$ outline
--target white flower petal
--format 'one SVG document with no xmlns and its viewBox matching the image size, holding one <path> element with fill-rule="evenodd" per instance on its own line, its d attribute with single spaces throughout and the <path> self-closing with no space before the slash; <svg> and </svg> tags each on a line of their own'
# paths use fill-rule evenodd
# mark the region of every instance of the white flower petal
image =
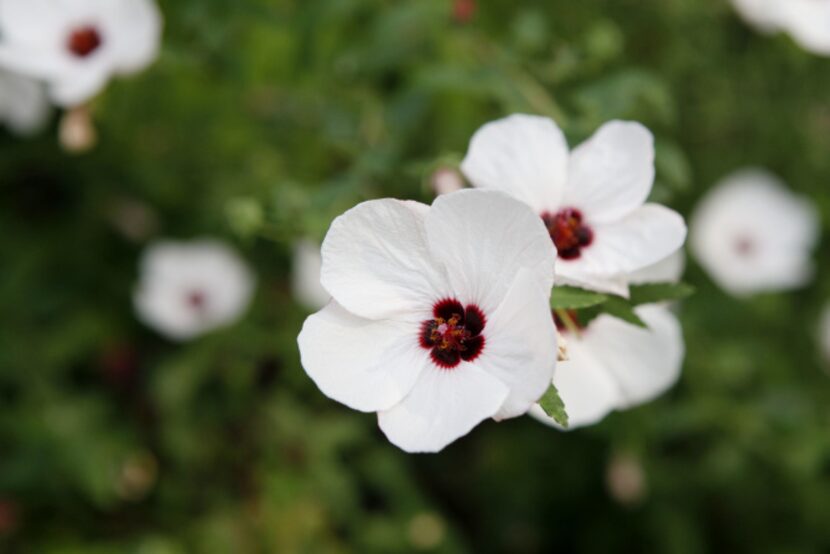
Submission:
<svg viewBox="0 0 830 554">
<path fill-rule="evenodd" d="M 734 6 L 743 19 L 758 29 L 763 32 L 770 33 L 780 29 L 781 25 L 783 4 L 791 0 L 731 0 Z"/>
<path fill-rule="evenodd" d="M 546 391 L 551 381 L 557 358 L 557 334 L 549 306 L 550 290 L 541 288 L 536 277 L 529 271 L 521 270 L 502 303 L 488 319 L 484 330 L 485 344 L 481 356 L 471 362 L 499 379 L 509 387 L 510 393 L 495 418 L 502 419 L 523 415 Z"/>
<path fill-rule="evenodd" d="M 508 395 L 508 389 L 499 379 L 470 363 L 462 363 L 449 371 L 433 367 L 422 372 L 413 389 L 403 401 L 389 410 L 379 412 L 378 419 L 380 428 L 391 442 L 407 452 L 436 452 L 466 434 L 482 421 L 496 414 Z"/>
<path fill-rule="evenodd" d="M 628 298 L 629 296 L 629 290 L 627 277 L 621 274 L 609 277 L 605 276 L 582 273 L 578 264 L 562 262 L 557 265 L 556 286 L 562 285 L 573 286 L 584 289 L 604 293 L 608 293 Z M 553 294 L 556 293 L 554 288 Z"/>
<path fill-rule="evenodd" d="M 0 0 L 0 33 L 4 41 L 41 47 L 55 43 L 56 37 L 60 37 L 64 29 L 65 17 L 67 13 L 64 3 L 51 0 Z"/>
<path fill-rule="evenodd" d="M 642 205 L 650 193 L 654 178 L 654 154 L 653 137 L 650 131 L 637 122 L 612 121 L 605 124 L 589 139 L 574 150 L 570 158 L 569 179 L 562 202 L 564 207 L 572 207 L 581 210 L 587 221 L 593 225 L 614 222 L 629 214 Z"/>
<path fill-rule="evenodd" d="M 502 191 L 526 203 L 538 213 L 545 211 L 555 211 L 559 206 L 567 178 L 568 156 L 568 147 L 562 132 L 553 121 L 545 117 L 517 114 L 484 125 L 472 137 L 467 154 L 461 165 L 462 171 L 476 187 Z"/>
<path fill-rule="evenodd" d="M 651 400 L 672 386 L 679 379 L 684 353 L 684 345 L 681 327 L 673 313 L 667 307 L 656 305 L 638 306 L 635 311 L 647 325 L 649 329 L 642 329 L 610 316 L 600 316 L 594 325 L 590 326 L 593 333 L 586 335 L 585 345 L 607 370 L 618 386 L 621 394 L 616 409 L 622 409 L 632 407 Z"/>
<path fill-rule="evenodd" d="M 9 72 L 0 70 L 0 121 L 4 122 L 12 131 L 21 135 L 29 135 L 41 129 L 46 123 L 50 114 L 50 107 L 44 90 L 40 83 L 25 77 Z"/>
<path fill-rule="evenodd" d="M 686 257 L 683 249 L 679 249 L 665 258 L 651 265 L 630 274 L 627 277 L 629 284 L 633 285 L 655 283 L 679 282 L 685 269 L 686 261 Z"/>
<path fill-rule="evenodd" d="M 292 285 L 292 292 L 297 301 L 310 309 L 320 309 L 328 303 L 331 297 L 329 293 L 325 290 L 320 282 L 320 275 L 322 260 L 319 245 L 308 239 L 299 240 L 294 246 L 291 281 Z"/>
<path fill-rule="evenodd" d="M 75 107 L 98 94 L 108 82 L 109 75 L 104 68 L 99 66 L 83 69 L 65 78 L 52 80 L 49 89 L 50 95 L 55 103 L 64 107 Z"/>
<path fill-rule="evenodd" d="M 633 407 L 649 401 L 661 394 L 676 382 L 680 374 L 684 352 L 682 332 L 676 317 L 665 307 L 657 305 L 636 307 L 637 313 L 647 325 L 648 329 L 640 328 L 608 315 L 602 315 L 590 323 L 579 338 L 567 333 L 569 360 L 560 364 L 553 380 L 569 414 L 569 429 L 596 423 L 611 411 Z M 550 424 L 554 423 L 538 407 L 531 415 Z"/>
<path fill-rule="evenodd" d="M 557 273 L 572 279 L 587 281 L 592 276 L 605 277 L 631 273 L 660 261 L 681 247 L 686 237 L 686 227 L 681 216 L 672 210 L 656 204 L 645 204 L 618 222 L 594 227 L 594 240 L 589 246 L 582 249 L 579 258 L 572 260 L 560 260 L 557 265 Z"/>
<path fill-rule="evenodd" d="M 421 372 L 428 368 L 434 368 L 429 358 L 429 352 L 420 346 L 418 338 L 418 324 L 388 320 L 375 321 L 358 317 L 345 310 L 333 300 L 328 306 L 307 318 L 298 339 L 303 368 L 325 395 L 354 409 L 369 412 L 392 408 L 409 393 Z"/>
<path fill-rule="evenodd" d="M 424 228 L 424 217 L 430 208 L 422 204 L 389 199 L 364 202 L 349 210 L 334 220 L 322 246 L 322 262 L 321 279 L 322 285 L 341 305 L 354 314 L 371 319 L 378 319 L 397 314 L 413 314 L 419 321 L 425 319 L 436 301 L 447 295 L 446 279 L 441 268 L 432 260 L 427 246 Z"/>
<path fill-rule="evenodd" d="M 19 46 L 10 46 L 6 44 L 0 43 L 0 67 L 38 80 L 49 80 L 56 76 L 71 74 L 72 64 L 67 62 L 66 58 L 62 56 L 56 56 L 51 52 L 31 51 Z"/>
<path fill-rule="evenodd" d="M 790 289 L 802 285 L 809 280 L 813 273 L 810 252 L 818 239 L 819 225 L 816 207 L 806 199 L 792 194 L 780 180 L 766 171 L 758 169 L 746 169 L 730 174 L 705 195 L 694 212 L 691 222 L 690 245 L 699 262 L 722 288 L 734 295 L 740 296 L 759 292 Z"/>
<path fill-rule="evenodd" d="M 576 347 L 572 350 L 572 344 L 577 341 L 568 339 L 568 360 L 559 363 L 554 381 L 568 416 L 568 430 L 570 430 L 597 423 L 613 410 L 619 397 L 618 387 L 609 374 L 590 354 L 585 348 Z M 535 419 L 552 427 L 563 429 L 535 403 L 528 413 Z"/>
<path fill-rule="evenodd" d="M 830 55 L 830 1 L 824 0 L 780 0 L 781 24 L 801 47 L 816 54 L 825 55 Z"/>
<path fill-rule="evenodd" d="M 161 41 L 162 19 L 160 12 L 154 2 L 150 0 L 120 0 L 116 2 L 106 0 L 102 13 L 105 24 L 110 28 L 119 30 L 112 37 L 114 68 L 119 74 L 127 74 L 134 73 L 145 68 L 157 57 L 159 46 Z"/>
<path fill-rule="evenodd" d="M 444 263 L 453 296 L 465 302 L 474 302 L 487 314 L 492 313 L 501 303 L 520 268 L 529 268 L 542 287 L 550 290 L 553 284 L 555 249 L 540 217 L 532 212 L 528 206 L 500 192 L 470 189 L 438 197 L 426 217 L 425 224 L 427 237 L 432 255 Z"/>
</svg>

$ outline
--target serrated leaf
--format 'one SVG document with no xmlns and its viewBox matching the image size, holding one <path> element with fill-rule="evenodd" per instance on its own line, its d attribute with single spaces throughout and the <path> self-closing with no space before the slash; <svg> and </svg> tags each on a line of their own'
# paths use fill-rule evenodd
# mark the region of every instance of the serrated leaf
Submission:
<svg viewBox="0 0 830 554">
<path fill-rule="evenodd" d="M 630 286 L 630 304 L 635 306 L 643 304 L 679 300 L 687 297 L 694 293 L 694 287 L 685 283 L 656 283 Z"/>
<path fill-rule="evenodd" d="M 607 314 L 616 317 L 634 325 L 644 328 L 648 327 L 635 312 L 633 306 L 625 299 L 617 297 L 612 297 L 602 305 L 602 311 Z"/>
<path fill-rule="evenodd" d="M 555 386 L 552 383 L 548 389 L 538 402 L 543 411 L 557 423 L 564 428 L 568 428 L 568 416 L 563 402 Z"/>
<path fill-rule="evenodd" d="M 551 309 L 579 309 L 594 306 L 601 304 L 609 299 L 608 295 L 603 294 L 568 286 L 557 286 L 553 288 L 551 296 Z"/>
</svg>

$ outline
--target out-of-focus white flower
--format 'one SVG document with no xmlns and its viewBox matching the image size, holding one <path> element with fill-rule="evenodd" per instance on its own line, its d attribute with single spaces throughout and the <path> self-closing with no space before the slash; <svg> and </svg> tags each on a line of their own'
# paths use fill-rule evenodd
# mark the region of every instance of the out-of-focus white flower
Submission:
<svg viewBox="0 0 830 554">
<path fill-rule="evenodd" d="M 331 297 L 323 287 L 320 281 L 320 276 L 322 260 L 319 245 L 308 239 L 304 239 L 295 243 L 293 251 L 292 282 L 292 291 L 296 300 L 309 309 L 319 309 L 326 305 Z"/>
<path fill-rule="evenodd" d="M 558 251 L 557 284 L 570 284 L 626 296 L 628 292 L 626 275 L 660 261 L 678 249 L 686 238 L 686 228 L 682 218 L 675 212 L 659 205 L 644 203 L 651 190 L 654 176 L 654 149 L 652 134 L 639 123 L 614 121 L 605 124 L 588 140 L 570 152 L 560 129 L 549 118 L 527 115 L 514 115 L 485 125 L 475 133 L 461 167 L 468 179 L 477 187 L 503 191 L 528 204 L 543 220 Z"/>
<path fill-rule="evenodd" d="M 431 185 L 433 190 L 436 195 L 446 194 L 463 189 L 465 186 L 463 178 L 456 169 L 449 167 L 440 167 L 433 172 L 430 178 Z"/>
<path fill-rule="evenodd" d="M 823 354 L 827 362 L 830 363 L 830 303 L 824 309 L 821 319 L 819 333 L 819 339 Z"/>
<path fill-rule="evenodd" d="M 789 289 L 804 285 L 813 274 L 810 252 L 818 239 L 818 218 L 814 206 L 805 199 L 792 194 L 778 178 L 761 169 L 744 169 L 727 176 L 701 199 L 691 219 L 690 247 L 697 259 L 719 286 L 735 296 L 742 296 L 760 292 Z"/>
<path fill-rule="evenodd" d="M 554 250 L 543 223 L 528 207 L 497 191 L 464 190 L 438 197 L 432 206 L 389 199 L 364 202 L 335 219 L 322 246 L 322 284 L 334 299 L 324 308 L 307 319 L 298 339 L 303 367 L 324 394 L 354 409 L 378 414 L 379 426 L 392 443 L 409 452 L 437 452 L 487 418 L 502 419 L 522 415 L 548 389 L 556 363 L 557 344 L 555 328 L 548 305 L 553 278 Z"/>
<path fill-rule="evenodd" d="M 151 245 L 144 253 L 140 268 L 140 281 L 134 295 L 134 301 L 138 316 L 144 323 L 170 338 L 176 340 L 187 340 L 235 322 L 248 306 L 253 290 L 254 280 L 247 266 L 239 256 L 225 244 L 210 239 L 188 242 L 163 241 Z"/>
<path fill-rule="evenodd" d="M 830 0 L 732 0 L 738 12 L 746 21 L 764 33 L 786 32 L 804 49 L 819 55 L 830 55 Z"/>
<path fill-rule="evenodd" d="M 61 106 L 75 106 L 87 100 L 99 92 L 113 75 L 130 74 L 143 69 L 155 59 L 159 47 L 162 21 L 160 14 L 153 0 L 0 0 L 0 66 L 43 80 L 53 101 Z"/>
<path fill-rule="evenodd" d="M 595 424 L 612 411 L 631 408 L 656 398 L 676 382 L 680 374 L 684 352 L 684 344 L 680 324 L 668 308 L 658 305 L 648 305 L 635 308 L 636 314 L 648 325 L 646 330 L 604 313 L 593 320 L 577 334 L 571 332 L 557 319 L 557 327 L 567 340 L 568 360 L 560 362 L 553 380 L 568 413 L 569 429 Z M 554 421 L 537 404 L 528 413 L 539 421 L 558 428 Z"/>
<path fill-rule="evenodd" d="M 41 129 L 47 121 L 50 113 L 50 106 L 42 85 L 31 79 L 18 74 L 0 69 L 0 122 L 18 135 L 30 135 Z"/>
</svg>

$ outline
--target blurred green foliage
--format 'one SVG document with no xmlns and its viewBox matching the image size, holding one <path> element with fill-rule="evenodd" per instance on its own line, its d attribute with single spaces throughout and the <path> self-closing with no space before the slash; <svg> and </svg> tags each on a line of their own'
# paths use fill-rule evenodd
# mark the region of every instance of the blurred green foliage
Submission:
<svg viewBox="0 0 830 554">
<path fill-rule="evenodd" d="M 826 223 L 830 218 L 830 60 L 808 55 L 783 36 L 759 36 L 737 19 L 726 0 L 482 1 L 469 21 L 459 21 L 449 0 L 167 0 L 160 3 L 166 19 L 163 54 L 153 67 L 136 78 L 118 80 L 91 106 L 100 141 L 92 152 L 72 157 L 57 146 L 55 125 L 32 141 L 0 136 L 0 305 L 0 551 L 48 553 L 407 552 L 827 552 L 830 548 L 830 387 L 813 337 L 818 310 L 830 294 L 830 256 L 818 252 L 819 278 L 807 290 L 740 301 L 724 296 L 692 262 L 686 276 L 699 292 L 681 307 L 688 352 L 682 381 L 668 395 L 642 408 L 611 416 L 594 428 L 561 434 L 526 418 L 486 424 L 436 456 L 407 456 L 383 440 L 372 415 L 355 413 L 323 397 L 300 368 L 295 339 L 306 312 L 293 301 L 288 287 L 291 243 L 301 235 L 321 239 L 332 217 L 365 198 L 392 196 L 430 201 L 428 175 L 436 165 L 458 163 L 473 132 L 483 123 L 516 111 L 555 117 L 575 145 L 609 118 L 639 119 L 656 134 L 658 175 L 653 197 L 687 214 L 703 192 L 724 173 L 749 163 L 767 166 L 817 203 Z M 140 250 L 155 237 L 221 236 L 235 243 L 257 272 L 260 286 L 251 310 L 240 324 L 182 346 L 169 343 L 135 321 L 131 300 Z M 621 495 L 614 466 L 623 457 L 640 465 L 643 489 Z"/>
</svg>

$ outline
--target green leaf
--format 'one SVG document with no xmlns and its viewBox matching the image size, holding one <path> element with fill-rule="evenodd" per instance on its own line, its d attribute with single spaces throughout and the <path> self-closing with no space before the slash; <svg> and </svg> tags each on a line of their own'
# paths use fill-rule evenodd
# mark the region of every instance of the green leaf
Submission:
<svg viewBox="0 0 830 554">
<path fill-rule="evenodd" d="M 557 423 L 564 428 L 568 428 L 568 416 L 563 402 L 555 386 L 552 383 L 548 389 L 538 402 L 543 411 Z"/>
<path fill-rule="evenodd" d="M 603 294 L 568 286 L 557 286 L 553 288 L 551 299 L 551 307 L 554 309 L 578 309 L 585 308 L 601 304 L 609 299 L 608 295 Z"/>
<path fill-rule="evenodd" d="M 683 299 L 694 293 L 694 287 L 685 283 L 656 283 L 652 284 L 637 285 L 630 287 L 630 304 L 635 306 L 645 304 Z"/>
<path fill-rule="evenodd" d="M 648 326 L 642 320 L 634 311 L 633 306 L 625 299 L 618 297 L 612 297 L 602 305 L 602 311 L 607 314 L 616 317 L 634 325 L 645 328 Z"/>
</svg>

